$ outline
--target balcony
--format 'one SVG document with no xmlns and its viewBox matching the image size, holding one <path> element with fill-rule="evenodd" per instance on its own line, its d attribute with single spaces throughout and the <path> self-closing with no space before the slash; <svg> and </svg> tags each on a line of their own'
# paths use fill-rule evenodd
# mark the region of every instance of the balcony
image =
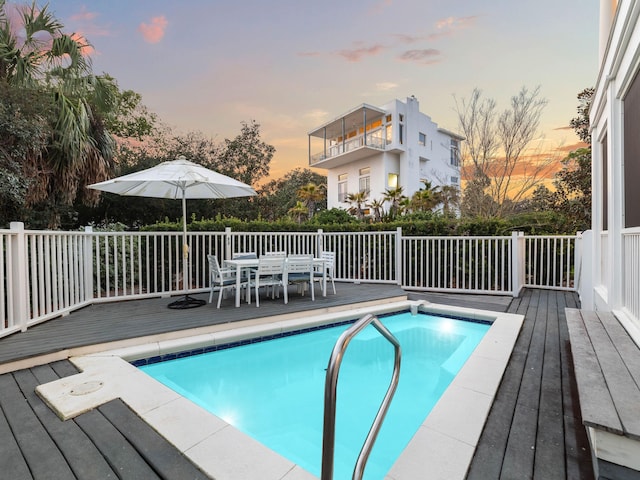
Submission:
<svg viewBox="0 0 640 480">
<path fill-rule="evenodd" d="M 387 128 L 391 127 L 385 123 L 385 117 L 389 116 L 388 112 L 373 106 L 362 104 L 308 133 L 309 139 L 309 165 L 322 168 L 332 168 L 373 155 L 385 150 L 387 146 Z"/>
<path fill-rule="evenodd" d="M 386 146 L 386 142 L 383 136 L 383 130 L 379 128 L 370 133 L 358 135 L 338 144 L 334 144 L 328 147 L 323 151 L 310 156 L 310 165 L 323 168 L 332 168 L 364 158 L 378 153 L 385 150 Z"/>
</svg>

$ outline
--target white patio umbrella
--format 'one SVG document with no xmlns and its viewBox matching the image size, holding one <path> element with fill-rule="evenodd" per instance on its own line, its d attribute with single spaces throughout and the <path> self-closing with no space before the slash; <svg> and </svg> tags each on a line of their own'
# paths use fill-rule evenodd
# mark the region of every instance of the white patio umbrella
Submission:
<svg viewBox="0 0 640 480">
<path fill-rule="evenodd" d="M 255 190 L 248 185 L 192 162 L 186 160 L 184 156 L 179 156 L 176 160 L 164 162 L 151 168 L 91 185 L 87 187 L 94 189 L 126 196 L 135 196 L 159 198 L 182 199 L 183 225 L 183 276 L 188 278 L 188 289 L 191 283 L 187 271 L 187 263 L 189 248 L 187 241 L 186 199 L 210 199 L 239 197 L 256 195 Z M 188 308 L 204 305 L 205 301 L 192 298 L 185 294 L 185 299 L 168 304 L 170 308 Z"/>
</svg>

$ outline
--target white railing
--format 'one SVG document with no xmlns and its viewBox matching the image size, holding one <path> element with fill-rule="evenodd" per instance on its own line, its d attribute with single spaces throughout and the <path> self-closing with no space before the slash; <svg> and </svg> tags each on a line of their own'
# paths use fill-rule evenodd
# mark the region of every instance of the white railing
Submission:
<svg viewBox="0 0 640 480">
<path fill-rule="evenodd" d="M 347 153 L 363 147 L 368 147 L 383 150 L 386 148 L 386 141 L 384 137 L 383 129 L 379 128 L 370 132 L 367 132 L 366 136 L 362 134 L 357 135 L 342 142 L 331 145 L 322 152 L 311 155 L 310 159 L 312 164 L 319 162 L 323 160 Z"/>
<path fill-rule="evenodd" d="M 639 228 L 622 231 L 623 240 L 624 258 L 624 283 L 623 302 L 624 308 L 636 322 L 640 323 L 640 230 Z"/>
<path fill-rule="evenodd" d="M 201 292 L 208 290 L 208 254 L 217 255 L 220 261 L 231 258 L 234 252 L 255 252 L 258 256 L 271 251 L 318 255 L 326 250 L 335 252 L 335 279 L 347 282 L 363 282 L 397 284 L 406 289 L 517 295 L 523 286 L 574 290 L 576 286 L 576 237 L 559 236 L 527 237 L 517 233 L 503 237 L 404 237 L 401 230 L 374 232 L 231 232 L 188 232 L 187 237 L 190 248 L 188 260 L 184 265 L 182 232 L 174 232 L 76 232 L 26 231 L 18 222 L 9 230 L 0 231 L 0 293 L 0 337 L 93 303 Z M 638 285 L 638 268 L 629 270 L 632 285 Z M 629 236 L 629 242 L 639 242 L 636 234 Z M 637 251 L 637 245 L 632 243 L 629 249 Z M 637 313 L 638 304 L 629 306 Z M 637 302 L 637 296 L 627 295 Z"/>
<path fill-rule="evenodd" d="M 466 237 L 403 237 L 404 264 L 402 280 L 403 287 L 421 290 L 511 294 L 513 290 L 512 267 L 512 237 Z"/>
<path fill-rule="evenodd" d="M 559 236 L 525 236 L 525 287 L 556 289 L 575 290 L 577 286 L 575 282 L 579 267 L 579 261 L 576 257 L 576 236 Z"/>
</svg>

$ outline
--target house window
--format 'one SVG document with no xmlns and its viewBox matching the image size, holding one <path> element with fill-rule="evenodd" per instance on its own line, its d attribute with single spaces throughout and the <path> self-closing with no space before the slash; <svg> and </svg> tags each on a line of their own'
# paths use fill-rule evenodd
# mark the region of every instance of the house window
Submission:
<svg viewBox="0 0 640 480">
<path fill-rule="evenodd" d="M 348 174 L 341 174 L 339 175 L 338 176 L 338 201 L 343 203 L 347 201 L 347 188 Z"/>
<path fill-rule="evenodd" d="M 399 144 L 403 144 L 404 125 L 401 122 L 399 125 Z"/>
<path fill-rule="evenodd" d="M 386 117 L 386 121 L 387 123 L 391 123 L 392 119 L 392 115 L 387 115 Z"/>
<path fill-rule="evenodd" d="M 451 184 L 456 185 L 457 185 L 459 181 L 459 177 L 453 176 L 451 178 Z"/>
<path fill-rule="evenodd" d="M 453 166 L 458 167 L 459 165 L 459 141 L 455 139 L 451 139 L 450 146 L 450 164 Z"/>
<path fill-rule="evenodd" d="M 640 174 L 640 139 L 638 135 L 638 123 L 640 120 L 640 74 L 637 73 L 624 99 L 624 136 L 623 145 L 624 173 L 623 177 L 624 191 L 624 227 L 629 228 L 636 227 L 640 227 L 640 190 L 637 185 Z"/>
<path fill-rule="evenodd" d="M 388 180 L 387 184 L 389 188 L 393 189 L 398 187 L 399 183 L 399 178 L 398 174 L 393 173 L 389 173 L 388 176 Z"/>
<path fill-rule="evenodd" d="M 370 192 L 370 167 L 366 167 L 359 170 L 359 176 L 360 174 L 359 183 L 359 191 L 364 193 L 368 196 Z"/>
<path fill-rule="evenodd" d="M 419 145 L 424 146 L 426 146 L 426 134 L 419 132 L 419 139 L 418 141 Z"/>
</svg>

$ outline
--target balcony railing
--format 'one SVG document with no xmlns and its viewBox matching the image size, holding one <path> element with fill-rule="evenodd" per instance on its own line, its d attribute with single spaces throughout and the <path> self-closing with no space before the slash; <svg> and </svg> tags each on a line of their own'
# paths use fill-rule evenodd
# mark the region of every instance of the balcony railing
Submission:
<svg viewBox="0 0 640 480">
<path fill-rule="evenodd" d="M 228 229 L 224 232 L 188 232 L 190 250 L 185 274 L 182 253 L 182 237 L 180 232 L 91 232 L 25 231 L 20 223 L 15 223 L 10 230 L 0 230 L 0 337 L 64 314 L 92 303 L 203 292 L 209 290 L 207 254 L 217 255 L 220 261 L 230 258 L 234 252 L 255 252 L 260 255 L 270 251 L 318 255 L 326 250 L 335 252 L 335 280 L 347 282 L 371 282 L 395 284 L 411 290 L 487 293 L 517 296 L 523 286 L 575 290 L 579 250 L 574 236 L 551 236 L 537 237 L 518 234 L 502 237 L 426 237 L 404 236 L 401 230 L 376 232 L 234 232 Z M 640 234 L 628 234 L 625 245 L 637 255 Z M 632 286 L 640 284 L 638 267 L 627 272 Z M 628 294 L 637 303 L 630 306 L 638 314 L 637 295 Z"/>
<path fill-rule="evenodd" d="M 312 155 L 310 159 L 311 165 L 327 159 L 339 156 L 346 153 L 351 152 L 363 147 L 367 147 L 385 151 L 386 141 L 383 135 L 383 130 L 380 128 L 367 133 L 366 136 L 363 134 L 358 135 L 342 142 L 337 143 L 330 146 L 323 151 Z"/>
</svg>

